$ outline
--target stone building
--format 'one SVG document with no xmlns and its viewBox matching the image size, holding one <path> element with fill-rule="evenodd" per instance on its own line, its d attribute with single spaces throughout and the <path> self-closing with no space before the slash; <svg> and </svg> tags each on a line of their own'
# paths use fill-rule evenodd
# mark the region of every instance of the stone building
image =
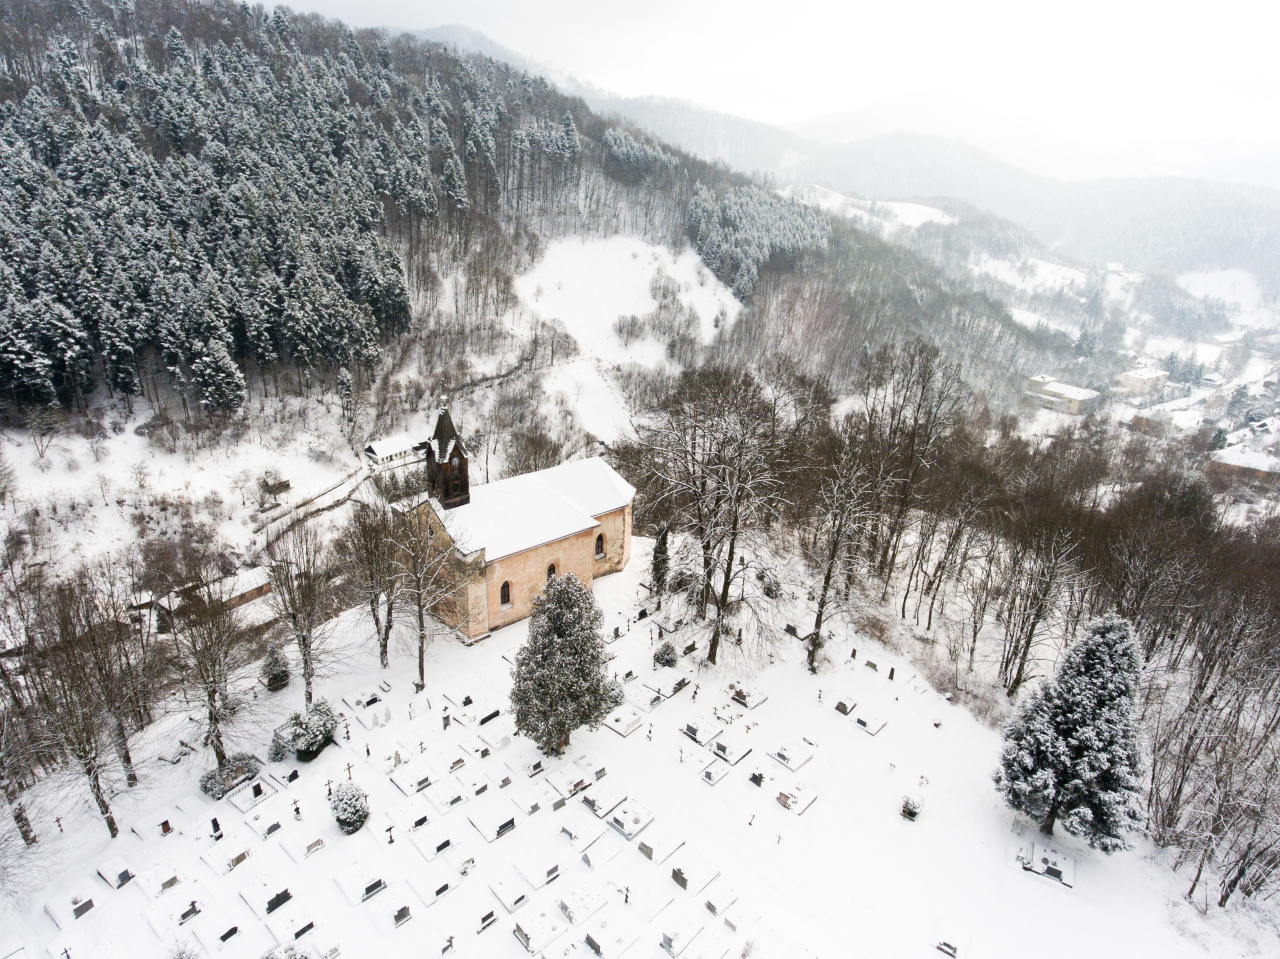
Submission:
<svg viewBox="0 0 1280 959">
<path fill-rule="evenodd" d="M 429 490 L 396 505 L 399 511 L 427 524 L 454 551 L 454 567 L 463 582 L 449 608 L 436 610 L 436 614 L 472 642 L 530 615 L 532 602 L 551 576 L 572 573 L 584 583 L 625 568 L 630 558 L 634 489 L 600 457 L 573 461 L 555 467 L 473 487 L 468 485 L 467 453 L 444 411 L 438 420 L 448 422 L 444 432 L 453 432 L 433 458 L 441 467 Z M 436 445 L 442 431 L 438 421 Z"/>
</svg>

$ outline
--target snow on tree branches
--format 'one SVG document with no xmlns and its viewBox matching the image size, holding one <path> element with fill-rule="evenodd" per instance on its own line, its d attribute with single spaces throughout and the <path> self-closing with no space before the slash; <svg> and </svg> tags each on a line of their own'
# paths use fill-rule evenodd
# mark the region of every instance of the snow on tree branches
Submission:
<svg viewBox="0 0 1280 959">
<path fill-rule="evenodd" d="M 527 641 L 517 655 L 511 699 L 517 731 L 533 740 L 546 755 L 566 748 L 572 732 L 582 726 L 597 727 L 609 710 L 609 684 L 605 668 L 605 649 L 601 632 L 602 616 L 591 589 L 569 574 L 549 580 L 544 590 L 533 602 Z"/>
<path fill-rule="evenodd" d="M 1140 657 L 1126 620 L 1106 617 L 1091 624 L 1086 635 L 1068 650 L 1055 676 L 1040 685 L 1007 728 L 1000 769 L 994 775 L 997 787 L 1011 807 L 1039 821 L 1044 834 L 1052 835 L 1055 822 L 1107 854 L 1130 847 L 1123 834 L 1134 826 L 1141 815 L 1129 802 L 1138 791 L 1139 747 L 1133 703 L 1140 676 Z"/>
<path fill-rule="evenodd" d="M 689 207 L 687 228 L 694 247 L 715 275 L 731 287 L 738 298 L 744 301 L 753 290 L 761 267 L 776 255 L 796 256 L 807 250 L 826 248 L 830 234 L 830 222 L 825 214 L 751 185 L 734 187 L 720 194 L 698 183 Z"/>
</svg>

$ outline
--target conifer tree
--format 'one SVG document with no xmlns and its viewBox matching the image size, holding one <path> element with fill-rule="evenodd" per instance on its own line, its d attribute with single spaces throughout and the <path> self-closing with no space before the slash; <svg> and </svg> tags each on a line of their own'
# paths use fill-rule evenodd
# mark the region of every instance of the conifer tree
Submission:
<svg viewBox="0 0 1280 959">
<path fill-rule="evenodd" d="M 1051 837 L 1056 823 L 1107 854 L 1130 847 L 1123 835 L 1139 819 L 1139 813 L 1129 802 L 1138 789 L 1139 747 L 1133 702 L 1140 676 L 1140 657 L 1126 620 L 1112 617 L 1092 622 L 1085 636 L 1068 650 L 1055 676 L 1041 684 L 1007 728 L 1000 769 L 994 775 L 998 789 L 1012 808 L 1025 813 L 1041 823 L 1041 832 Z"/>
<path fill-rule="evenodd" d="M 665 593 L 669 566 L 668 539 L 668 529 L 665 525 L 659 533 L 656 540 L 651 563 L 651 573 L 654 592 L 659 595 Z"/>
<path fill-rule="evenodd" d="M 543 592 L 535 598 L 529 623 L 528 640 L 517 655 L 511 699 L 517 731 L 533 740 L 547 755 L 564 750 L 573 731 L 583 726 L 597 727 L 609 710 L 609 683 L 605 667 L 605 649 L 601 632 L 602 614 L 590 589 L 571 574 L 550 578 Z"/>
</svg>

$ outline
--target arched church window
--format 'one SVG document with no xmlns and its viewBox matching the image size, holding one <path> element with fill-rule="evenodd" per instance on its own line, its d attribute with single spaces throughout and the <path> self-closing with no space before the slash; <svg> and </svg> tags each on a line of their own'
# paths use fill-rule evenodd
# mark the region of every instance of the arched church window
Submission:
<svg viewBox="0 0 1280 959">
<path fill-rule="evenodd" d="M 502 606 L 507 606 L 511 604 L 511 593 L 509 581 L 504 581 L 501 586 L 500 591 L 500 601 Z"/>
<path fill-rule="evenodd" d="M 603 534 L 599 534 L 596 538 L 595 543 L 595 555 L 597 559 L 604 558 L 605 554 L 604 538 Z"/>
<path fill-rule="evenodd" d="M 549 581 L 555 577 L 556 573 L 556 568 L 554 564 L 550 564 L 547 569 L 547 580 Z"/>
</svg>

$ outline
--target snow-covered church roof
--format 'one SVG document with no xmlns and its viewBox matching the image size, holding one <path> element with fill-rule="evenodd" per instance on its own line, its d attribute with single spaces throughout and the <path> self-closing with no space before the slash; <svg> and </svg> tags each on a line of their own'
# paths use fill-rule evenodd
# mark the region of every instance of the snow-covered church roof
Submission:
<svg viewBox="0 0 1280 959">
<path fill-rule="evenodd" d="M 446 511 L 432 503 L 457 547 L 468 553 L 485 548 L 487 561 L 494 561 L 600 526 L 596 517 L 624 507 L 632 501 L 636 490 L 601 458 L 590 458 L 470 488 L 470 503 Z"/>
</svg>

